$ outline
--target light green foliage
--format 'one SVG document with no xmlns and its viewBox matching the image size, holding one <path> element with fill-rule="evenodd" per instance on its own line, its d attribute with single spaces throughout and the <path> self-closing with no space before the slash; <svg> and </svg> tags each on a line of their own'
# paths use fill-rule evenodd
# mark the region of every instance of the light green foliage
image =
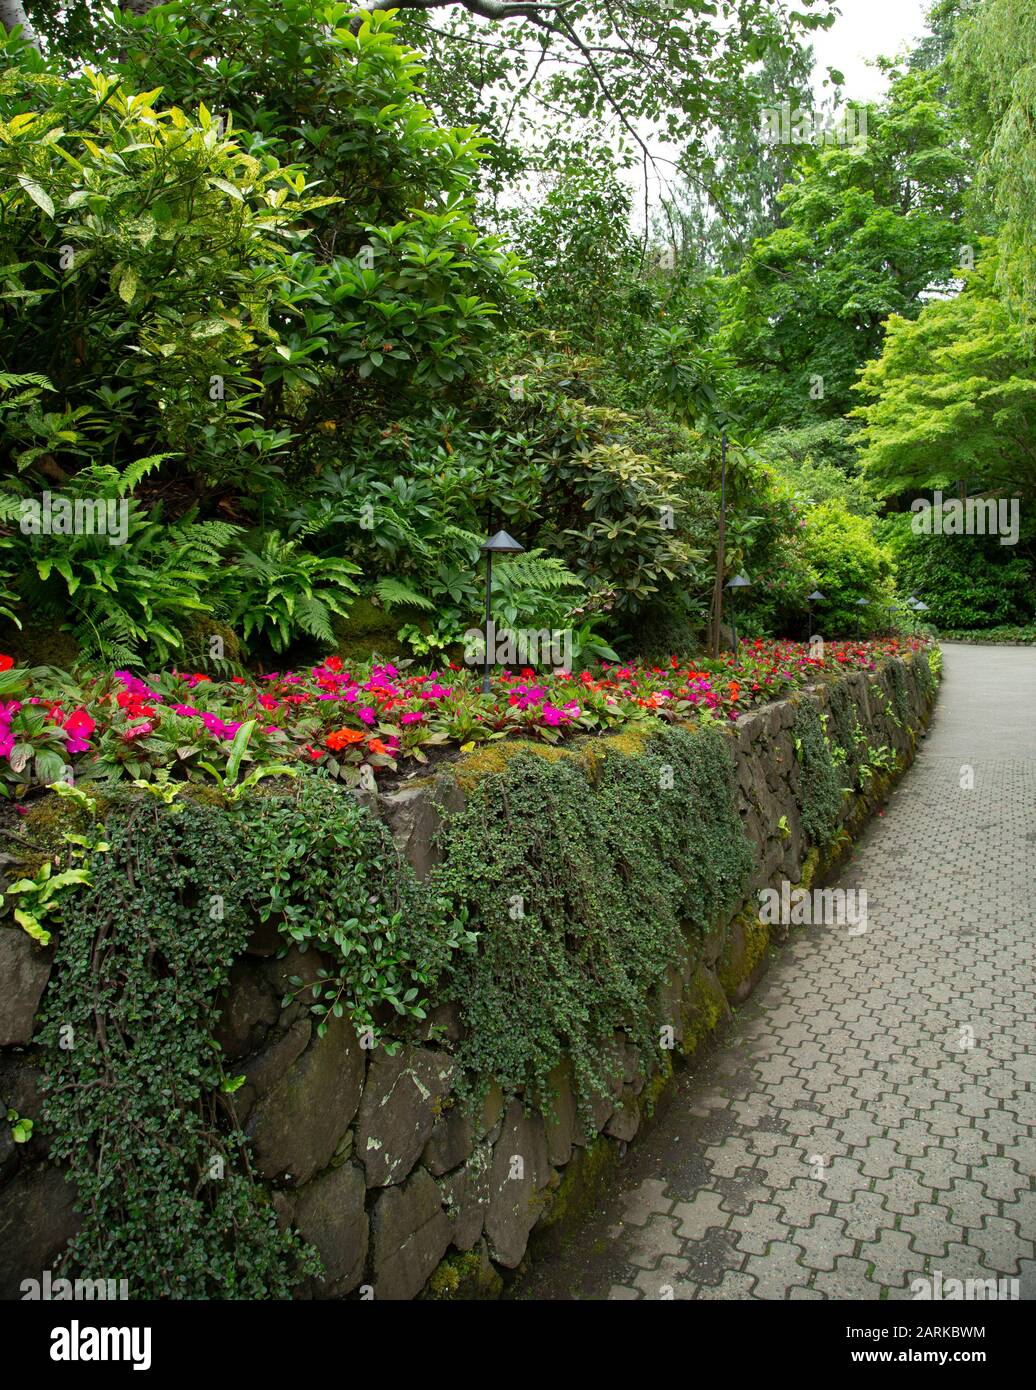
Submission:
<svg viewBox="0 0 1036 1390">
<path fill-rule="evenodd" d="M 864 447 L 861 457 L 865 476 L 876 492 L 888 497 L 911 489 L 951 488 L 966 480 L 985 489 L 1036 491 L 1036 435 L 1036 367 L 1020 326 L 995 289 L 998 258 L 996 244 L 986 240 L 974 272 L 961 271 L 966 286 L 957 297 L 930 302 L 913 322 L 897 317 L 890 319 L 882 355 L 863 369 L 858 390 L 868 401 L 853 412 L 865 422 Z"/>
<path fill-rule="evenodd" d="M 66 81 L 11 73 L 0 82 L 0 170 L 6 187 L 0 253 L 5 269 L 5 361 L 46 374 L 58 395 L 48 415 L 38 408 L 3 423 L 22 465 L 33 462 L 41 445 L 60 467 L 74 469 L 82 458 L 134 460 L 145 454 L 173 451 L 206 474 L 241 473 L 247 457 L 260 466 L 281 441 L 254 414 L 256 368 L 279 359 L 280 336 L 270 307 L 289 293 L 290 247 L 298 241 L 298 221 L 316 205 L 302 172 L 247 153 L 203 107 L 190 116 L 178 107 L 159 108 L 159 91 L 125 92 L 110 78 L 90 72 Z M 220 378 L 223 396 L 212 399 L 213 378 Z"/>
<path fill-rule="evenodd" d="M 767 435 L 760 451 L 783 480 L 805 504 L 815 505 L 828 501 L 841 501 L 850 512 L 860 516 L 872 516 L 877 510 L 877 501 L 867 490 L 859 476 L 857 457 L 859 433 L 847 419 L 822 420 L 796 429 L 781 429 Z"/>
<path fill-rule="evenodd" d="M 853 403 L 851 390 L 859 366 L 879 350 L 888 314 L 914 315 L 920 308 L 920 293 L 951 275 L 961 238 L 958 226 L 967 166 L 951 115 L 939 95 L 938 73 L 903 74 L 893 83 L 884 106 L 868 108 L 867 144 L 826 147 L 813 152 L 799 176 L 781 191 L 783 226 L 751 247 L 744 265 L 727 285 L 727 342 L 739 365 L 745 404 L 754 419 L 769 424 L 802 424 L 844 413 Z"/>
<path fill-rule="evenodd" d="M 949 59 L 953 88 L 977 137 L 982 155 L 978 184 L 979 201 L 1003 222 L 1003 243 L 1009 252 L 998 267 L 998 284 L 1010 302 L 1012 311 L 1024 321 L 1030 345 L 1034 326 L 1033 306 L 1036 301 L 1036 252 L 1033 245 L 1033 226 L 1036 221 L 1036 3 L 1032 0 L 987 0 L 971 8 L 957 28 L 956 42 Z"/>
<path fill-rule="evenodd" d="M 825 633 L 847 635 L 886 630 L 889 621 L 885 608 L 893 599 L 893 565 L 891 555 L 876 541 L 870 520 L 852 514 L 840 502 L 828 501 L 811 510 L 806 517 L 805 544 L 810 564 L 826 601 L 820 610 L 818 622 Z M 868 607 L 861 609 L 855 605 L 860 598 L 868 600 Z"/>
</svg>

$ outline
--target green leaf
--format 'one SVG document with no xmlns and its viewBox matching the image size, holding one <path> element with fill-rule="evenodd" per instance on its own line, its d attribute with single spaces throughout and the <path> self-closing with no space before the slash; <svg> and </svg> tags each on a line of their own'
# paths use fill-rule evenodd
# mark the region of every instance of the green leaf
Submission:
<svg viewBox="0 0 1036 1390">
<path fill-rule="evenodd" d="M 230 785 L 236 782 L 241 762 L 256 724 L 256 719 L 252 718 L 241 725 L 234 737 L 228 757 L 226 773 L 226 780 Z"/>
<path fill-rule="evenodd" d="M 126 304 L 130 304 L 135 296 L 139 283 L 136 271 L 131 267 L 125 267 L 118 283 L 118 293 L 121 300 Z"/>
<path fill-rule="evenodd" d="M 20 909 L 15 908 L 13 914 L 15 920 L 29 935 L 43 946 L 48 945 L 51 939 L 51 935 L 42 925 L 37 917 Z"/>
<path fill-rule="evenodd" d="M 54 219 L 55 209 L 52 200 L 42 187 L 34 180 L 26 175 L 18 174 L 18 181 L 29 196 L 50 218 Z"/>
</svg>

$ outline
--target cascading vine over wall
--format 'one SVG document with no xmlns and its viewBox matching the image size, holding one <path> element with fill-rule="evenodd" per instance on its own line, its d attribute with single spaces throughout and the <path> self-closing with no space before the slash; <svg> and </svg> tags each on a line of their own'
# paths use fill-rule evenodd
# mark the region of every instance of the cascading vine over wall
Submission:
<svg viewBox="0 0 1036 1390">
<path fill-rule="evenodd" d="M 155 797 L 119 797 L 96 808 L 111 846 L 67 913 L 55 947 L 43 952 L 16 928 L 0 928 L 0 1113 L 34 1117 L 32 1140 L 18 1145 L 0 1128 L 0 1296 L 18 1297 L 21 1281 L 53 1272 L 129 1281 L 130 1297 L 490 1296 L 571 1218 L 658 1105 L 673 1073 L 751 992 L 777 931 L 759 922 L 759 889 L 816 882 L 912 756 L 936 693 L 925 652 L 815 687 L 739 718 L 736 725 L 630 731 L 564 750 L 515 742 L 492 745 L 405 789 L 361 798 L 313 778 L 230 807 L 212 793 L 164 806 Z M 339 927 L 349 911 L 364 928 L 366 971 Z"/>
</svg>

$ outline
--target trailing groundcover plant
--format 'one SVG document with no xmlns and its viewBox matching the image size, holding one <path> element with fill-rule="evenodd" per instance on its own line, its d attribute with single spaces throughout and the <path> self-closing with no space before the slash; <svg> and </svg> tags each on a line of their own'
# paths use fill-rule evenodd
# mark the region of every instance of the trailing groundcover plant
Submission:
<svg viewBox="0 0 1036 1390">
<path fill-rule="evenodd" d="M 135 1298 L 285 1298 L 298 1280 L 318 1267 L 295 1233 L 279 1231 L 273 1210 L 252 1174 L 243 1134 L 219 1115 L 228 1086 L 211 1033 L 231 964 L 249 940 L 242 828 L 217 809 L 185 801 L 168 805 L 146 796 L 118 808 L 109 818 L 108 849 L 91 860 L 93 886 L 66 904 L 39 1043 L 44 1067 L 44 1125 L 54 1158 L 68 1163 L 83 1224 L 68 1248 L 66 1259 L 90 1278 L 118 1269 Z"/>
<path fill-rule="evenodd" d="M 551 1109 L 551 1071 L 566 1055 L 571 1057 L 582 1110 L 608 1089 L 614 1066 L 609 1050 L 614 1031 L 621 1028 L 651 1056 L 662 1004 L 658 987 L 685 946 L 687 931 L 700 935 L 735 905 L 751 864 L 750 850 L 733 803 L 733 761 L 727 742 L 717 731 L 672 729 L 654 735 L 627 752 L 616 751 L 582 760 L 521 754 L 477 784 L 463 811 L 448 819 L 442 838 L 443 863 L 435 875 L 436 886 L 452 893 L 457 904 L 468 903 L 479 926 L 480 949 L 457 958 L 451 972 L 467 1025 L 458 1057 L 482 1084 L 494 1076 L 508 1092 L 521 1089 Z"/>
</svg>

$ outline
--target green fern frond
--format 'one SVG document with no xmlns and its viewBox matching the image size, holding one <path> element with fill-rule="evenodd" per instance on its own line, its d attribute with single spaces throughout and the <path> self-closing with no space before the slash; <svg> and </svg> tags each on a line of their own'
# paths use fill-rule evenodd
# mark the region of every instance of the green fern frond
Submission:
<svg viewBox="0 0 1036 1390">
<path fill-rule="evenodd" d="M 508 559 L 509 578 L 516 584 L 520 583 L 549 591 L 570 587 L 582 587 L 582 582 L 578 576 L 566 569 L 561 561 L 553 558 L 543 558 L 543 550 L 537 549 Z"/>
<path fill-rule="evenodd" d="M 175 453 L 160 453 L 136 461 L 130 465 L 122 472 L 119 484 L 119 495 L 123 496 L 135 490 L 146 476 L 158 468 L 168 459 L 176 457 Z"/>
<path fill-rule="evenodd" d="M 36 387 L 42 390 L 55 391 L 55 387 L 47 377 L 37 373 L 19 374 L 0 372 L 0 390 L 21 389 L 27 387 Z"/>
<path fill-rule="evenodd" d="M 315 597 L 305 597 L 298 600 L 295 610 L 295 616 L 299 627 L 310 636 L 330 644 L 334 642 L 334 634 L 331 626 L 327 604 Z"/>
<path fill-rule="evenodd" d="M 403 582 L 391 577 L 380 579 L 375 586 L 375 592 L 380 600 L 389 607 L 394 605 L 415 607 L 426 610 L 433 610 L 436 606 L 431 599 L 411 588 Z"/>
</svg>

